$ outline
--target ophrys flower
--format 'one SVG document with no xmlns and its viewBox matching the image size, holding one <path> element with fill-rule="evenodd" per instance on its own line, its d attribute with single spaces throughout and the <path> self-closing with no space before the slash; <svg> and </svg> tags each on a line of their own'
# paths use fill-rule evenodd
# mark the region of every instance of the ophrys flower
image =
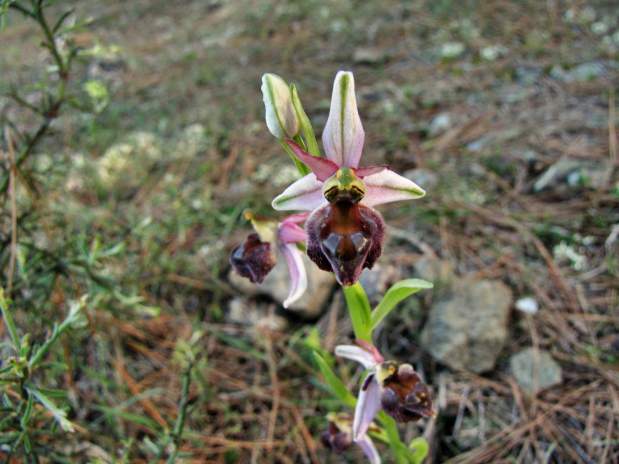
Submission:
<svg viewBox="0 0 619 464">
<path fill-rule="evenodd" d="M 285 141 L 298 158 L 313 171 L 293 183 L 272 201 L 275 210 L 299 210 L 312 212 L 306 224 L 308 235 L 308 255 L 321 269 L 333 271 L 341 284 L 350 285 L 356 281 L 364 267 L 371 268 L 381 252 L 384 235 L 384 221 L 374 206 L 395 201 L 419 198 L 425 195 L 424 190 L 410 180 L 385 167 L 379 166 L 360 168 L 359 164 L 364 142 L 364 133 L 357 107 L 352 73 L 339 71 L 335 79 L 329 116 L 322 137 L 326 158 L 312 156 L 291 140 Z"/>
<path fill-rule="evenodd" d="M 381 408 L 399 422 L 407 422 L 434 415 L 429 389 L 421 380 L 410 364 L 399 364 L 393 361 L 385 361 L 376 348 L 365 342 L 358 342 L 360 346 L 350 345 L 340 345 L 335 348 L 335 355 L 358 362 L 370 371 L 364 380 L 359 392 L 355 412 L 352 431 L 354 440 L 365 435 L 372 421 Z"/>
</svg>

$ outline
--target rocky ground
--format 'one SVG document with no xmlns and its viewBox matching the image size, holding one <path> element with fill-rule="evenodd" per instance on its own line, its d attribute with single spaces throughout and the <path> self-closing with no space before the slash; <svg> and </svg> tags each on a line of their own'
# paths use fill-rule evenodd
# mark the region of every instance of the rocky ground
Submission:
<svg viewBox="0 0 619 464">
<path fill-rule="evenodd" d="M 246 207 L 268 215 L 270 199 L 297 175 L 265 128 L 259 84 L 262 72 L 275 72 L 295 83 L 318 134 L 327 118 L 331 82 L 337 69 L 354 70 L 366 139 L 367 164 L 390 164 L 429 191 L 423 200 L 381 208 L 389 227 L 389 241 L 376 269 L 361 276 L 373 302 L 396 280 L 414 276 L 434 282 L 435 288 L 405 302 L 377 335 L 379 348 L 393 358 L 413 363 L 432 387 L 439 413 L 434 420 L 404 427 L 404 437 L 426 436 L 432 446 L 429 462 L 611 463 L 619 460 L 619 194 L 616 99 L 619 82 L 619 11 L 609 2 L 395 2 L 319 1 L 277 2 L 263 0 L 168 2 L 76 2 L 77 16 L 93 18 L 76 39 L 92 53 L 79 65 L 76 88 L 94 79 L 104 85 L 110 97 L 95 117 L 66 111 L 32 163 L 35 184 L 46 194 L 20 205 L 38 210 L 42 232 L 23 231 L 23 238 L 69 258 L 91 247 L 95 235 L 105 248 L 120 244 L 122 251 L 105 255 L 96 271 L 117 284 L 115 292 L 98 283 L 62 277 L 41 294 L 36 288 L 49 283 L 34 271 L 17 301 L 27 308 L 19 319 L 42 334 L 58 314 L 58 305 L 74 292 L 87 291 L 98 296 L 89 316 L 89 332 L 67 341 L 63 359 L 72 373 L 55 379 L 56 387 L 71 391 L 71 416 L 81 429 L 61 439 L 63 451 L 83 459 L 146 461 L 156 456 L 151 445 L 176 416 L 183 366 L 178 354 L 197 345 L 202 360 L 190 390 L 190 405 L 182 454 L 190 462 L 357 462 L 354 454 L 329 457 L 317 439 L 330 406 L 311 366 L 312 327 L 319 327 L 327 350 L 351 336 L 341 296 L 329 274 L 312 269 L 308 295 L 288 312 L 281 307 L 287 284 L 284 270 L 276 270 L 260 288 L 231 276 L 226 255 L 250 230 L 241 215 Z M 45 57 L 29 25 L 15 21 L 2 32 L 0 90 L 27 85 Z M 0 111 L 27 127 L 30 121 L 3 98 Z M 341 373 L 354 384 L 356 377 L 341 364 Z"/>
</svg>

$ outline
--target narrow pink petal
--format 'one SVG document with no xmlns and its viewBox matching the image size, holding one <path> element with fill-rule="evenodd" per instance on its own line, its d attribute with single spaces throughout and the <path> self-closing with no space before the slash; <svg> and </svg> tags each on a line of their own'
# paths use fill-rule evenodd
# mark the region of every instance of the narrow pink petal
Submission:
<svg viewBox="0 0 619 464">
<path fill-rule="evenodd" d="M 380 388 L 374 374 L 369 374 L 364 381 L 359 393 L 356 405 L 353 423 L 353 440 L 357 440 L 365 434 L 368 428 L 381 407 Z"/>
<path fill-rule="evenodd" d="M 286 140 L 286 142 L 300 161 L 309 167 L 316 176 L 317 180 L 324 181 L 333 175 L 340 168 L 334 162 L 326 158 L 313 156 L 305 152 L 301 147 L 291 140 Z"/>
<path fill-rule="evenodd" d="M 291 210 L 312 211 L 322 205 L 327 203 L 322 192 L 322 187 L 323 183 L 317 180 L 315 175 L 310 173 L 292 184 L 273 200 L 272 205 L 273 209 L 282 211 Z"/>
<path fill-rule="evenodd" d="M 300 224 L 304 222 L 305 222 L 309 215 L 308 211 L 303 213 L 298 213 L 292 214 L 286 217 L 282 220 L 282 223 L 291 223 Z"/>
<path fill-rule="evenodd" d="M 295 244 L 286 244 L 279 247 L 286 260 L 288 267 L 290 279 L 290 288 L 289 295 L 283 303 L 283 307 L 287 308 L 301 297 L 307 288 L 307 276 L 301 252 L 298 249 Z"/>
<path fill-rule="evenodd" d="M 356 440 L 357 445 L 361 448 L 371 464 L 381 464 L 381 458 L 372 441 L 367 434 L 361 436 L 358 440 Z"/>
<path fill-rule="evenodd" d="M 372 368 L 376 366 L 376 362 L 374 356 L 369 352 L 360 347 L 352 345 L 338 345 L 335 349 L 335 355 L 341 357 L 355 361 L 361 364 L 366 369 Z"/>
<path fill-rule="evenodd" d="M 380 204 L 403 200 L 407 200 L 420 198 L 425 195 L 425 191 L 412 181 L 388 169 L 386 169 L 378 173 L 367 176 L 363 180 L 366 187 L 366 195 L 361 202 L 367 206 L 375 206 Z"/>
<path fill-rule="evenodd" d="M 358 168 L 354 169 L 355 174 L 359 177 L 362 178 L 381 172 L 388 168 L 385 166 L 368 166 L 366 167 Z"/>
<path fill-rule="evenodd" d="M 284 244 L 297 243 L 305 242 L 307 239 L 307 234 L 304 229 L 297 224 L 290 222 L 283 222 L 279 224 L 278 231 L 278 238 L 280 242 Z"/>
<path fill-rule="evenodd" d="M 327 158 L 339 165 L 356 168 L 359 164 L 364 142 L 364 132 L 358 111 L 355 94 L 354 78 L 352 73 L 340 71 L 335 78 L 329 115 L 322 137 L 323 144 Z"/>
<path fill-rule="evenodd" d="M 375 364 L 379 364 L 384 362 L 384 358 L 377 348 L 371 343 L 360 339 L 354 340 L 357 345 L 367 352 L 370 353 L 373 358 Z"/>
</svg>

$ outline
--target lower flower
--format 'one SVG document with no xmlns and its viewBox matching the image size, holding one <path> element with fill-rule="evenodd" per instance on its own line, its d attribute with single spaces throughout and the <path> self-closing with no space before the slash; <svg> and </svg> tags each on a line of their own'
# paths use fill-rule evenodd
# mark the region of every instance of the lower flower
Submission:
<svg viewBox="0 0 619 464">
<path fill-rule="evenodd" d="M 370 371 L 363 383 L 358 396 L 353 423 L 353 439 L 365 435 L 372 421 L 381 408 L 399 422 L 407 422 L 435 415 L 429 390 L 410 364 L 401 364 L 391 361 L 385 361 L 375 348 L 364 344 L 363 346 L 345 345 L 336 346 L 335 355 L 359 362 Z"/>
</svg>

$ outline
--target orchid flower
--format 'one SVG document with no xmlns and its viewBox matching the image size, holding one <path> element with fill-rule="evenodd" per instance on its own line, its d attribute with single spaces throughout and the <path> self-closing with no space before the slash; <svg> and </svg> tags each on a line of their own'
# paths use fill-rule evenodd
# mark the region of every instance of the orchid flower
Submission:
<svg viewBox="0 0 619 464">
<path fill-rule="evenodd" d="M 350 416 L 346 414 L 339 414 L 329 413 L 327 416 L 328 424 L 328 428 L 321 436 L 321 440 L 324 446 L 339 454 L 349 448 L 353 444 L 352 433 L 352 426 Z M 381 459 L 371 439 L 367 434 L 363 434 L 355 442 L 361 449 L 368 459 L 371 464 L 381 464 Z"/>
<path fill-rule="evenodd" d="M 340 71 L 335 78 L 329 115 L 322 137 L 326 158 L 312 156 L 292 140 L 287 139 L 286 143 L 298 159 L 313 171 L 293 183 L 272 201 L 275 210 L 298 210 L 312 212 L 305 225 L 308 236 L 308 255 L 321 269 L 333 272 L 341 285 L 350 285 L 357 281 L 364 267 L 371 268 L 381 253 L 384 236 L 384 222 L 381 215 L 373 207 L 384 203 L 419 198 L 425 195 L 425 191 L 410 180 L 385 167 L 377 166 L 360 168 L 359 164 L 364 142 L 364 133 L 357 107 L 352 73 Z"/>
<path fill-rule="evenodd" d="M 304 222 L 309 214 L 303 213 L 289 216 L 277 225 L 274 221 L 258 219 L 249 212 L 245 212 L 245 216 L 253 225 L 255 232 L 249 235 L 243 244 L 236 247 L 232 252 L 230 258 L 230 263 L 239 275 L 247 278 L 254 283 L 261 283 L 275 265 L 276 257 L 273 251 L 273 245 L 285 259 L 288 267 L 290 279 L 290 291 L 283 305 L 286 309 L 301 297 L 307 288 L 307 276 L 301 252 L 296 244 L 307 242 L 307 234 L 299 224 Z"/>
<path fill-rule="evenodd" d="M 401 364 L 391 361 L 385 361 L 377 349 L 368 343 L 357 341 L 359 346 L 351 345 L 340 345 L 335 348 L 335 355 L 356 361 L 369 371 L 362 384 L 358 397 L 355 410 L 352 429 L 352 436 L 354 441 L 363 438 L 374 418 L 381 408 L 399 422 L 407 422 L 417 420 L 423 417 L 431 417 L 435 415 L 428 387 L 421 380 L 410 364 Z"/>
</svg>

